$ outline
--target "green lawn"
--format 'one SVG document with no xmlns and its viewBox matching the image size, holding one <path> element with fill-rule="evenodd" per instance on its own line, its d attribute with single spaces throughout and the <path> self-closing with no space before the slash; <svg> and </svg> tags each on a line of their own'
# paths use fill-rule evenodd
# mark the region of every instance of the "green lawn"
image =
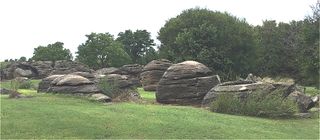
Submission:
<svg viewBox="0 0 320 140">
<path fill-rule="evenodd" d="M 47 139 L 51 138 L 60 139 L 69 139 L 73 138 L 80 139 L 129 138 L 131 139 L 154 138 L 174 138 L 193 139 L 200 138 L 221 139 L 225 138 L 234 139 L 243 139 L 252 138 L 259 139 L 263 138 L 294 139 L 319 139 L 319 118 L 313 119 L 288 119 L 278 120 L 241 116 L 228 115 L 210 112 L 203 109 L 191 107 L 154 104 L 149 104 L 155 100 L 154 92 L 146 92 L 139 88 L 142 98 L 147 102 L 138 104 L 136 103 L 122 103 L 104 104 L 87 100 L 81 97 L 76 97 L 64 95 L 38 94 L 33 90 L 19 90 L 25 94 L 37 95 L 33 98 L 17 99 L 8 99 L 6 95 L 1 95 L 1 139 L 17 139 L 26 138 Z"/>
</svg>

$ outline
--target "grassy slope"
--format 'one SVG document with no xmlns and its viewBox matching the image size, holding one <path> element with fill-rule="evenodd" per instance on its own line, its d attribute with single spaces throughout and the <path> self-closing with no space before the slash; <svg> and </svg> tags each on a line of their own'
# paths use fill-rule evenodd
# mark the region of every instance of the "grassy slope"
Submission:
<svg viewBox="0 0 320 140">
<path fill-rule="evenodd" d="M 77 97 L 61 95 L 38 94 L 35 98 L 19 99 L 9 99 L 5 96 L 1 96 L 1 139 L 13 138 L 92 138 L 170 138 L 260 138 L 308 138 L 319 139 L 319 119 L 303 119 L 275 120 L 241 116 L 236 116 L 214 113 L 198 108 L 179 106 L 145 104 L 127 103 L 118 103 L 106 105 Z M 139 89 L 143 98 L 149 102 L 154 100 L 154 92 L 144 92 Z M 19 90 L 26 93 L 35 92 L 29 90 Z"/>
</svg>

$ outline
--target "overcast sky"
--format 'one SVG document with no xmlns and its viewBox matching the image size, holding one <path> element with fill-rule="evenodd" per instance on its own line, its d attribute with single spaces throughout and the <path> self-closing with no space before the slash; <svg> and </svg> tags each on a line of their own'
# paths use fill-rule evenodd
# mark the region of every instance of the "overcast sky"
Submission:
<svg viewBox="0 0 320 140">
<path fill-rule="evenodd" d="M 45 45 L 59 41 L 64 42 L 64 47 L 70 49 L 72 53 L 75 53 L 79 44 L 83 43 L 86 39 L 85 35 L 93 32 L 97 32 L 101 33 L 108 32 L 116 36 L 118 33 L 128 29 L 134 30 L 139 29 L 145 29 L 152 33 L 152 38 L 156 40 L 157 33 L 167 20 L 180 14 L 183 10 L 196 7 L 205 8 L 215 11 L 225 11 L 237 17 L 246 19 L 249 24 L 256 25 L 261 25 L 264 19 L 286 22 L 293 20 L 301 20 L 307 15 L 311 13 L 310 5 L 314 5 L 318 0 L 0 0 L 0 61 L 12 58 L 20 58 L 21 56 L 32 57 L 34 48 L 40 45 Z"/>
</svg>

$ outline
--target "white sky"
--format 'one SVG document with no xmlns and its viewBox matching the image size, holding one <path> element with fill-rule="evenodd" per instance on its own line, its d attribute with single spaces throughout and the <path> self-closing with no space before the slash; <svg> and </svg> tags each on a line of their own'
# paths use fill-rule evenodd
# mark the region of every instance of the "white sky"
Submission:
<svg viewBox="0 0 320 140">
<path fill-rule="evenodd" d="M 240 18 L 245 18 L 249 24 L 256 25 L 261 25 L 263 20 L 275 20 L 285 22 L 292 20 L 301 20 L 307 15 L 311 13 L 310 5 L 314 5 L 318 0 L 0 0 L 0 61 L 12 58 L 20 58 L 21 56 L 32 57 L 34 48 L 40 45 L 45 45 L 59 41 L 64 42 L 64 47 L 70 49 L 72 53 L 75 53 L 79 44 L 84 43 L 86 39 L 85 35 L 95 31 L 101 33 L 108 32 L 112 34 L 116 37 L 118 33 L 128 29 L 134 30 L 139 29 L 145 29 L 152 33 L 152 38 L 156 40 L 157 33 L 167 20 L 180 14 L 183 10 L 196 7 L 205 8 L 215 11 L 227 12 Z M 159 40 L 155 42 L 159 45 Z"/>
</svg>

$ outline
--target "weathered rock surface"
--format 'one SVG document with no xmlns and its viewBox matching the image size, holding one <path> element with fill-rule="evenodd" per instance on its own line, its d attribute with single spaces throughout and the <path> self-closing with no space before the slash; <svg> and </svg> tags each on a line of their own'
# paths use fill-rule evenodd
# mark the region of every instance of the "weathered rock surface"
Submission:
<svg viewBox="0 0 320 140">
<path fill-rule="evenodd" d="M 140 77 L 140 73 L 142 72 L 143 66 L 138 64 L 128 64 L 130 65 L 125 65 L 119 68 L 120 72 L 121 70 L 121 75 L 127 75 L 130 80 L 131 82 L 132 80 L 133 85 L 137 86 L 141 86 Z"/>
<path fill-rule="evenodd" d="M 72 72 L 74 73 L 70 73 L 70 75 L 78 75 L 88 79 L 91 81 L 94 81 L 96 79 L 95 75 L 89 72 Z"/>
<path fill-rule="evenodd" d="M 39 83 L 37 92 L 48 92 L 49 87 L 51 86 L 51 82 L 57 78 L 60 77 L 65 76 L 63 75 L 53 75 L 49 76 L 41 80 L 41 82 Z"/>
<path fill-rule="evenodd" d="M 55 62 L 53 71 L 49 74 L 51 75 L 62 74 L 69 74 L 75 72 L 92 72 L 92 70 L 87 66 L 79 62 L 74 61 L 60 60 L 62 61 L 57 61 Z"/>
<path fill-rule="evenodd" d="M 79 75 L 74 75 L 71 74 L 67 75 L 53 75 L 43 79 L 39 84 L 38 91 L 39 92 L 43 92 L 62 93 L 72 93 L 70 94 L 76 93 L 74 94 L 82 93 L 86 94 L 97 93 L 101 91 L 93 82 L 86 78 Z"/>
<path fill-rule="evenodd" d="M 130 79 L 129 79 L 127 75 L 114 74 L 110 74 L 105 77 L 107 81 L 107 82 L 115 84 L 121 89 L 128 88 L 132 88 L 130 87 L 134 86 L 134 81 L 133 81 Z"/>
<path fill-rule="evenodd" d="M 99 69 L 95 71 L 95 75 L 101 75 L 116 74 L 121 74 L 121 72 L 118 68 L 110 67 L 109 68 L 105 68 Z"/>
<path fill-rule="evenodd" d="M 95 94 L 93 94 L 91 95 L 91 99 L 96 101 L 103 102 L 110 102 L 113 100 L 111 98 L 106 95 L 99 93 Z"/>
<path fill-rule="evenodd" d="M 246 100 L 249 95 L 263 95 L 263 97 L 268 96 L 272 96 L 281 94 L 281 97 L 287 98 L 288 97 L 293 100 L 298 104 L 300 113 L 301 112 L 308 112 L 306 111 L 314 106 L 314 104 L 310 97 L 302 93 L 293 83 L 274 82 L 265 82 L 259 81 L 257 82 L 248 80 L 246 81 L 236 81 L 226 82 L 218 85 L 212 88 L 205 96 L 202 102 L 202 106 L 205 107 L 209 106 L 212 102 L 214 102 L 217 97 L 222 94 L 230 94 L 234 95 L 235 98 L 239 98 L 243 100 Z"/>
<path fill-rule="evenodd" d="M 39 77 L 39 79 L 44 78 L 50 75 L 50 74 L 53 69 L 54 63 L 51 61 L 34 61 L 36 62 L 31 62 L 31 65 L 36 68 L 38 73 L 37 77 L 34 77 L 38 79 Z"/>
<path fill-rule="evenodd" d="M 29 77 L 27 78 L 37 77 L 38 75 L 38 70 L 33 66 L 26 62 L 15 62 L 17 63 L 13 63 L 7 66 L 7 68 L 1 70 L 1 79 L 12 79 L 16 77 Z"/>
<path fill-rule="evenodd" d="M 156 93 L 156 100 L 161 103 L 187 104 L 201 104 L 202 99 L 209 90 L 216 85 L 220 83 L 220 79 L 218 75 L 212 75 L 212 71 L 207 67 L 199 62 L 193 61 L 185 61 L 185 62 L 174 64 L 168 68 L 162 77 L 159 83 Z"/>
<path fill-rule="evenodd" d="M 44 78 L 50 75 L 61 74 L 67 74 L 75 72 L 90 72 L 94 71 L 90 69 L 85 65 L 78 62 L 62 60 L 54 62 L 50 61 L 44 61 L 24 62 L 14 62 L 3 69 L 1 69 L 1 79 L 12 79 L 16 77 L 26 77 L 35 79 L 39 79 Z"/>
<path fill-rule="evenodd" d="M 158 85 L 158 83 L 165 72 L 172 64 L 169 60 L 162 59 L 160 60 L 154 60 L 148 63 L 143 69 L 141 75 L 140 73 L 141 81 L 142 85 L 145 91 L 156 91 L 156 89 Z"/>
</svg>

